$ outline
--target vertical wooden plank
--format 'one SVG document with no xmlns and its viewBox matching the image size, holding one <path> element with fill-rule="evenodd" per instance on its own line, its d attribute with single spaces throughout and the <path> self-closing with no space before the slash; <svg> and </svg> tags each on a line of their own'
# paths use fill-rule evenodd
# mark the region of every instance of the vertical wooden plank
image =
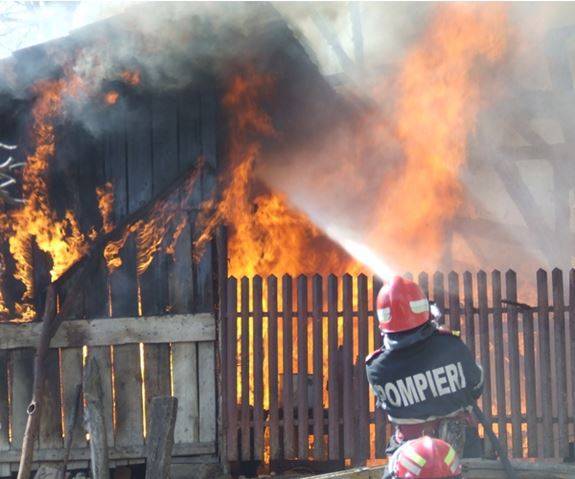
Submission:
<svg viewBox="0 0 575 479">
<path fill-rule="evenodd" d="M 512 444 L 513 456 L 519 458 L 523 455 L 521 423 L 521 404 L 520 365 L 519 340 L 518 329 L 518 317 L 517 308 L 512 304 L 507 304 L 507 320 L 509 349 L 510 385 L 511 419 L 512 429 Z M 511 302 L 517 302 L 517 282 L 516 273 L 511 270 L 506 271 L 506 288 L 507 300 Z"/>
<path fill-rule="evenodd" d="M 267 278 L 267 286 L 268 296 L 267 300 L 268 310 L 268 353 L 269 357 L 268 364 L 269 371 L 268 380 L 269 394 L 270 452 L 270 458 L 273 460 L 280 458 L 280 441 L 278 383 L 279 379 L 278 358 L 278 317 L 277 278 L 272 275 Z"/>
<path fill-rule="evenodd" d="M 554 453 L 553 428 L 552 417 L 551 366 L 550 341 L 548 302 L 548 293 L 547 272 L 539 268 L 537 272 L 538 313 L 539 349 L 540 379 L 541 383 L 539 387 L 541 396 L 542 411 L 543 419 L 543 457 L 553 457 Z"/>
<path fill-rule="evenodd" d="M 449 299 L 449 328 L 453 331 L 461 331 L 461 321 L 459 281 L 458 274 L 452 271 L 448 275 Z"/>
<path fill-rule="evenodd" d="M 0 454 L 10 448 L 9 433 L 9 386 L 8 379 L 9 357 L 9 352 L 4 350 L 0 351 Z"/>
<path fill-rule="evenodd" d="M 538 430 L 536 404 L 536 395 L 535 368 L 535 350 L 534 333 L 533 312 L 530 308 L 522 310 L 523 320 L 524 348 L 525 382 L 527 426 L 528 457 L 536 457 L 538 453 Z"/>
<path fill-rule="evenodd" d="M 503 344 L 503 330 L 501 280 L 501 272 L 495 269 L 492 273 L 492 290 L 493 312 L 493 326 L 495 359 L 497 412 L 498 434 L 499 439 L 505 451 L 507 450 L 507 421 L 505 387 L 505 366 Z"/>
<path fill-rule="evenodd" d="M 375 454 L 376 458 L 385 458 L 387 420 L 383 409 L 376 404 L 375 409 Z M 379 323 L 376 310 L 377 310 L 376 302 L 378 293 L 382 286 L 382 281 L 374 276 L 372 286 L 373 297 L 372 299 L 374 342 L 374 348 L 377 349 L 381 348 L 383 339 L 379 327 Z M 428 294 L 427 279 L 427 274 L 422 272 L 419 276 L 419 283 L 425 294 Z"/>
<path fill-rule="evenodd" d="M 250 297 L 249 279 L 243 276 L 241 279 L 241 424 L 241 456 L 242 460 L 251 460 L 250 430 L 250 404 L 249 400 L 250 378 L 250 370 L 249 366 L 250 358 L 249 350 L 250 340 L 250 317 L 249 313 Z"/>
<path fill-rule="evenodd" d="M 328 419 L 328 437 L 329 459 L 335 460 L 340 458 L 340 436 L 339 432 L 340 418 L 339 390 L 338 371 L 338 281 L 336 275 L 330 274 L 328 278 L 328 381 L 328 398 L 329 402 Z"/>
<path fill-rule="evenodd" d="M 174 382 L 174 396 L 178 398 L 178 406 L 177 421 L 174 434 L 175 443 L 189 443 L 199 441 L 199 409 L 198 358 L 197 343 L 173 343 L 172 358 Z"/>
<path fill-rule="evenodd" d="M 298 348 L 298 384 L 297 404 L 298 412 L 298 455 L 300 459 L 307 459 L 309 452 L 308 417 L 308 396 L 307 392 L 308 376 L 308 347 L 307 343 L 308 333 L 308 292 L 307 277 L 301 274 L 298 278 L 297 288 L 298 308 L 298 326 L 297 330 L 298 336 L 297 342 Z"/>
<path fill-rule="evenodd" d="M 208 341 L 197 343 L 198 357 L 198 381 L 199 403 L 199 442 L 216 442 L 216 386 L 215 382 L 216 378 L 215 365 L 215 346 L 214 342 Z"/>
<path fill-rule="evenodd" d="M 114 217 L 116 222 L 139 207 L 149 196 L 151 179 L 149 175 L 150 153 L 149 149 L 150 141 L 146 142 L 139 116 L 132 111 L 130 116 L 124 111 L 118 114 L 124 122 L 111 138 L 110 149 L 106 168 L 111 174 L 114 190 Z M 114 375 L 115 421 L 115 444 L 119 446 L 143 445 L 143 418 L 141 388 L 140 355 L 139 345 L 122 345 L 114 348 L 112 370 Z M 134 317 L 138 315 L 138 297 L 136 277 L 136 242 L 132 237 L 121 252 L 122 266 L 110 274 L 110 293 L 112 306 L 111 311 L 112 316 Z"/>
<path fill-rule="evenodd" d="M 488 300 L 487 289 L 487 274 L 483 271 L 479 271 L 477 275 L 477 284 L 479 311 L 479 321 L 480 357 L 484 375 L 484 391 L 482 397 L 482 406 L 490 425 L 492 424 L 492 418 L 493 414 L 492 405 L 491 376 L 490 343 L 491 345 L 489 326 Z M 485 438 L 485 453 L 486 457 L 490 457 L 492 448 L 487 438 Z"/>
<path fill-rule="evenodd" d="M 178 400 L 177 419 L 174 434 L 176 444 L 199 441 L 199 386 L 198 363 L 198 343 L 173 343 L 171 347 L 173 371 L 173 391 Z M 176 244 L 173 259 L 169 266 L 169 297 L 175 313 L 188 313 L 194 311 L 194 271 L 192 259 L 192 233 L 189 224 L 185 226 Z M 178 173 L 182 173 L 197 160 L 198 145 L 197 126 L 197 108 L 194 102 L 190 102 L 187 96 L 183 98 L 177 98 L 177 138 L 170 137 L 177 143 Z M 169 144 L 167 156 L 173 154 L 173 143 Z M 231 455 L 236 451 L 230 451 Z"/>
<path fill-rule="evenodd" d="M 323 281 L 321 275 L 314 275 L 313 280 L 313 353 L 313 432 L 314 436 L 313 449 L 313 459 L 320 460 L 324 458 L 324 418 L 323 395 L 323 346 L 324 342 L 323 335 Z"/>
<path fill-rule="evenodd" d="M 474 358 L 476 357 L 475 332 L 475 328 L 473 296 L 473 279 L 472 274 L 468 271 L 463 273 L 464 295 L 465 323 L 465 344 L 469 347 Z"/>
<path fill-rule="evenodd" d="M 264 429 L 263 406 L 263 322 L 262 299 L 263 292 L 261 276 L 257 275 L 253 278 L 253 370 L 254 392 L 253 415 L 254 445 L 254 460 L 262 460 L 264 451 Z"/>
<path fill-rule="evenodd" d="M 367 378 L 365 371 L 365 359 L 368 354 L 369 319 L 368 314 L 368 290 L 367 278 L 364 274 L 360 274 L 357 281 L 358 293 L 358 377 L 358 387 L 355 393 L 359 394 L 358 409 L 358 431 L 359 437 L 357 442 L 358 446 L 357 457 L 362 464 L 370 457 L 369 430 L 369 392 Z"/>
<path fill-rule="evenodd" d="M 433 300 L 438 308 L 442 315 L 442 318 L 440 319 L 440 323 L 444 324 L 445 320 L 445 303 L 444 280 L 444 275 L 440 272 L 435 272 L 433 278 Z"/>
<path fill-rule="evenodd" d="M 151 196 L 157 195 L 176 179 L 178 168 L 178 153 L 177 104 L 173 97 L 152 98 L 150 127 L 151 143 Z M 165 313 L 169 306 L 168 256 L 161 248 L 155 253 L 151 263 L 145 271 L 140 273 L 139 278 L 141 305 L 142 315 L 159 315 Z M 167 396 L 171 394 L 170 344 L 143 344 L 144 385 L 146 422 L 149 428 L 149 414 L 152 398 L 159 396 Z M 166 238 L 162 247 L 170 238 Z"/>
<path fill-rule="evenodd" d="M 11 372 L 10 376 L 12 381 L 11 396 L 12 448 L 21 449 L 25 427 L 27 420 L 27 407 L 32 397 L 32 385 L 34 370 L 34 350 L 31 348 L 15 349 L 10 352 L 11 368 Z"/>
<path fill-rule="evenodd" d="M 216 131 L 217 101 L 216 96 L 215 81 L 211 78 L 202 84 L 202 91 L 198 100 L 200 115 L 200 126 L 199 139 L 201 146 L 201 156 L 206 162 L 206 168 L 202 168 L 200 181 L 201 185 L 201 197 L 202 201 L 213 198 L 216 182 L 215 172 L 217 167 L 216 162 Z M 208 244 L 197 268 L 198 292 L 198 303 L 201 311 L 209 311 L 213 308 L 214 298 L 214 286 L 212 268 L 214 251 L 213 244 Z"/>
<path fill-rule="evenodd" d="M 61 366 L 60 372 L 61 374 L 64 435 L 68 434 L 70 426 L 68 423 L 76 406 L 76 386 L 82 384 L 82 348 L 64 348 L 60 350 Z M 84 429 L 81 418 L 83 417 L 83 405 L 81 400 L 77 420 L 73 430 L 72 447 L 86 447 L 86 439 Z"/>
<path fill-rule="evenodd" d="M 354 454 L 354 446 L 356 430 L 353 411 L 356 397 L 353 390 L 353 285 L 351 275 L 347 274 L 343 276 L 343 336 L 343 419 L 344 441 L 344 454 L 345 458 L 351 458 Z"/>
<path fill-rule="evenodd" d="M 295 458 L 295 440 L 294 417 L 293 394 L 293 369 L 292 365 L 293 357 L 293 310 L 292 303 L 293 299 L 292 278 L 288 275 L 284 275 L 282 279 L 282 304 L 283 324 L 283 364 L 284 368 L 282 391 L 284 433 L 284 456 L 287 460 Z"/>
<path fill-rule="evenodd" d="M 430 297 L 429 292 L 429 283 L 428 274 L 425 272 L 421 272 L 418 276 L 418 283 L 423 292 L 425 296 L 429 298 Z M 377 292 L 374 293 L 377 294 Z"/>
<path fill-rule="evenodd" d="M 227 394 L 227 454 L 229 462 L 238 460 L 238 417 L 237 384 L 238 373 L 237 356 L 237 281 L 235 277 L 230 277 L 227 282 L 227 307 L 228 307 L 226 319 L 227 323 L 227 361 L 228 359 L 226 384 Z"/>
<path fill-rule="evenodd" d="M 102 385 L 104 415 L 108 447 L 114 447 L 115 443 L 114 421 L 113 418 L 114 413 L 113 409 L 114 403 L 112 375 L 113 353 L 113 348 L 109 347 L 95 347 L 89 349 L 88 354 L 93 357 L 98 363 Z M 85 440 L 85 435 L 83 432 L 82 436 Z"/>
<path fill-rule="evenodd" d="M 555 365 L 557 403 L 558 415 L 558 432 L 559 436 L 557 445 L 560 458 L 568 457 L 569 453 L 568 416 L 567 383 L 566 372 L 567 368 L 566 353 L 566 341 L 565 310 L 563 276 L 561 269 L 555 268 L 552 272 L 553 302 L 554 319 Z"/>
<path fill-rule="evenodd" d="M 43 449 L 57 449 L 63 447 L 62 434 L 61 411 L 60 384 L 59 369 L 59 351 L 56 349 L 50 349 L 47 354 L 47 362 L 45 383 L 44 387 L 45 395 L 40 422 L 39 436 L 39 446 Z"/>
</svg>

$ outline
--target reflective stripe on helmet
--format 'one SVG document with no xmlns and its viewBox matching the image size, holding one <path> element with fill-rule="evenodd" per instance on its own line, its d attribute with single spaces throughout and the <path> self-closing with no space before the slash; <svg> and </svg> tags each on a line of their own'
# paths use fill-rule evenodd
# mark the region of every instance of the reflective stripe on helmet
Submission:
<svg viewBox="0 0 575 479">
<path fill-rule="evenodd" d="M 451 446 L 444 460 L 445 464 L 449 467 L 452 473 L 455 473 L 457 469 L 459 466 L 459 461 L 456 455 L 455 451 Z"/>
<path fill-rule="evenodd" d="M 421 313 L 428 312 L 429 310 L 429 304 L 428 299 L 424 298 L 418 300 L 410 301 L 410 307 L 412 312 L 416 314 Z"/>
<path fill-rule="evenodd" d="M 425 466 L 425 465 L 427 461 L 419 454 L 409 445 L 406 445 L 404 451 L 405 456 L 406 456 L 411 460 L 421 467 Z"/>
<path fill-rule="evenodd" d="M 380 323 L 387 323 L 392 320 L 391 319 L 391 308 L 387 307 L 387 308 L 378 309 L 377 311 L 378 319 Z"/>
<path fill-rule="evenodd" d="M 411 473 L 418 477 L 421 472 L 422 468 L 418 466 L 412 462 L 407 458 L 403 456 L 401 456 L 398 461 L 401 466 L 402 466 Z"/>
</svg>

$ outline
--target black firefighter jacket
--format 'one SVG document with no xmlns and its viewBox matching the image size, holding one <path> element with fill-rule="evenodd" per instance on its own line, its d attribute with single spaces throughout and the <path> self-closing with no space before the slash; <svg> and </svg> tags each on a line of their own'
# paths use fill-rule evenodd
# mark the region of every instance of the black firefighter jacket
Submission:
<svg viewBox="0 0 575 479">
<path fill-rule="evenodd" d="M 483 371 L 475 362 L 470 350 L 458 337 L 447 331 L 438 330 L 433 323 L 429 322 L 414 331 L 384 336 L 384 346 L 370 355 L 366 360 L 367 379 L 377 398 L 377 404 L 385 410 L 393 424 L 415 424 L 453 415 L 469 407 L 472 401 L 480 396 L 483 386 Z"/>
</svg>

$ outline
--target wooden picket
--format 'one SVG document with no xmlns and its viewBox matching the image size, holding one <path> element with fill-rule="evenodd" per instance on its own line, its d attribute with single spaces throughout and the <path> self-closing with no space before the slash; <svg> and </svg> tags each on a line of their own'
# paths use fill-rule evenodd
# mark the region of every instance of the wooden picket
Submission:
<svg viewBox="0 0 575 479">
<path fill-rule="evenodd" d="M 229 460 L 348 460 L 360 464 L 371 458 L 383 458 L 391 427 L 382 410 L 371 400 L 364 371 L 364 359 L 370 348 L 380 348 L 382 343 L 378 328 L 375 299 L 382 281 L 362 275 L 356 277 L 346 274 L 341 277 L 299 276 L 295 281 L 288 275 L 283 276 L 279 292 L 276 277 L 229 278 L 227 286 L 228 305 L 227 314 L 228 348 L 226 415 Z M 544 270 L 536 274 L 537 303 L 531 306 L 518 302 L 524 292 L 519 290 L 516 273 L 494 271 L 488 275 L 484 272 L 418 274 L 417 281 L 441 309 L 447 326 L 459 331 L 484 372 L 485 388 L 480 403 L 490 423 L 511 455 L 518 458 L 563 457 L 567 455 L 574 428 L 575 385 L 572 379 L 575 369 L 575 327 L 570 322 L 575 305 L 575 271 L 570 271 L 567 299 L 561 270 L 553 270 L 551 286 Z M 484 456 L 492 455 L 492 446 L 484 439 Z M 549 285 L 552 289 L 552 305 L 549 304 Z M 261 401 L 265 390 L 270 401 Z M 263 364 L 267 364 L 267 374 L 262 373 Z M 558 405 L 551 409 L 553 399 Z M 241 395 L 235 386 L 241 385 Z"/>
</svg>

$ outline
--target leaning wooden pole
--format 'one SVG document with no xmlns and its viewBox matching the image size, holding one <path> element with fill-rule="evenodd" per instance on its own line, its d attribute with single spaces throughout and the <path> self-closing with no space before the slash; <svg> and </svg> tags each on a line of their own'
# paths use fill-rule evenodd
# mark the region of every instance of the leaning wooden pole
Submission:
<svg viewBox="0 0 575 479">
<path fill-rule="evenodd" d="M 19 469 L 17 479 L 29 479 L 33 460 L 34 444 L 38 434 L 41 410 L 43 400 L 46 365 L 46 359 L 51 340 L 58 329 L 63 319 L 68 318 L 74 307 L 79 296 L 78 292 L 84 283 L 95 260 L 101 258 L 104 249 L 109 242 L 117 240 L 124 234 L 125 229 L 139 220 L 144 219 L 153 212 L 155 205 L 160 201 L 167 199 L 175 191 L 189 181 L 194 181 L 202 166 L 202 162 L 198 161 L 196 165 L 190 168 L 173 183 L 163 190 L 160 194 L 120 221 L 112 231 L 100 237 L 92 243 L 86 254 L 73 264 L 56 280 L 48 286 L 44 311 L 42 319 L 43 323 L 42 331 L 36 351 L 32 400 L 28 408 L 28 418 L 24 435 Z M 65 300 L 60 310 L 56 315 L 56 293 L 64 284 L 68 284 Z"/>
<path fill-rule="evenodd" d="M 90 436 L 91 479 L 109 479 L 109 469 L 107 437 L 104 414 L 103 393 L 101 378 L 98 364 L 94 356 L 90 356 L 87 361 L 84 372 L 83 383 L 84 396 L 86 407 L 84 412 L 86 429 Z"/>
<path fill-rule="evenodd" d="M 27 409 L 28 417 L 23 439 L 22 450 L 18 474 L 18 479 L 28 479 L 30 475 L 33 457 L 33 450 L 39 427 L 44 395 L 46 374 L 46 359 L 52 334 L 51 335 L 56 319 L 56 295 L 54 286 L 50 286 L 48 289 L 43 317 L 43 325 L 41 334 L 36 352 L 34 366 L 34 375 L 32 399 Z"/>
</svg>

